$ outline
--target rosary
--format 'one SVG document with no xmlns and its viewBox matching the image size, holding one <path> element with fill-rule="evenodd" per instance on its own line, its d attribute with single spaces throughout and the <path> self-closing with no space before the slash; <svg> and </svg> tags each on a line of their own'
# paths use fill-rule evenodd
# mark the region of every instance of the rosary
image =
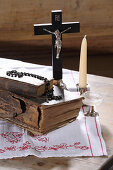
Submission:
<svg viewBox="0 0 113 170">
<path fill-rule="evenodd" d="M 53 100 L 61 100 L 62 98 L 62 96 L 54 96 L 53 93 L 53 88 L 51 89 L 49 89 L 50 83 L 48 79 L 46 78 L 35 74 L 23 72 L 18 72 L 15 70 L 11 70 L 13 71 L 7 71 L 6 74 L 7 76 L 16 77 L 20 78 L 24 76 L 32 77 L 43 81 L 45 82 L 45 91 L 43 95 L 44 96 L 46 96 L 48 101 Z"/>
</svg>

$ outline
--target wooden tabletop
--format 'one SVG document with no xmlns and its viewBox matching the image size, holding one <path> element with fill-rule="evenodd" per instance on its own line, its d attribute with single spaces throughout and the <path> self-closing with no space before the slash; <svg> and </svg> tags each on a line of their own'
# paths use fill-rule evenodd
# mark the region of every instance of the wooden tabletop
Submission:
<svg viewBox="0 0 113 170">
<path fill-rule="evenodd" d="M 61 169 L 70 170 L 95 170 L 99 169 L 102 165 L 104 163 L 113 155 L 113 79 L 99 76 L 92 75 L 88 75 L 88 83 L 89 83 L 91 87 L 91 91 L 95 91 L 103 96 L 103 103 L 96 107 L 100 115 L 99 117 L 102 130 L 102 134 L 106 144 L 108 155 L 109 156 L 95 157 L 85 157 L 65 158 L 38 158 L 34 156 L 30 156 L 23 158 L 17 158 L 6 160 L 0 160 L 0 169 L 4 170 L 8 170 L 12 169 L 19 170 L 19 169 L 23 170 L 27 169 L 28 170 L 54 170 L 63 170 Z"/>
</svg>

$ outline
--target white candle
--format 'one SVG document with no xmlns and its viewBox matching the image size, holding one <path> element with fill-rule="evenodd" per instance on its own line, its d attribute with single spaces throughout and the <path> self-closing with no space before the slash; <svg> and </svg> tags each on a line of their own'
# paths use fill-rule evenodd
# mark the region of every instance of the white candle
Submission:
<svg viewBox="0 0 113 170">
<path fill-rule="evenodd" d="M 85 35 L 82 41 L 81 46 L 80 60 L 79 69 L 79 88 L 86 88 L 87 84 L 87 44 L 86 35 Z"/>
</svg>

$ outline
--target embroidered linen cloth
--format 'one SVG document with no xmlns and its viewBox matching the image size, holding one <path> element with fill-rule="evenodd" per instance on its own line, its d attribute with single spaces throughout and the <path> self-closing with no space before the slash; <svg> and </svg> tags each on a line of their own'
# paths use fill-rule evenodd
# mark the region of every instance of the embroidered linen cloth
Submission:
<svg viewBox="0 0 113 170">
<path fill-rule="evenodd" d="M 101 129 L 99 119 L 99 117 L 85 117 L 84 113 L 88 110 L 88 107 L 82 107 L 80 111 L 79 115 L 75 121 L 63 127 L 53 131 L 45 135 L 41 136 L 36 136 L 32 137 L 28 135 L 27 136 L 27 131 L 7 122 L 0 120 L 0 159 L 4 159 L 16 157 L 23 157 L 30 155 L 34 155 L 41 158 L 46 157 L 63 157 L 90 156 L 98 156 L 107 155 L 105 143 L 101 133 Z M 24 71 L 38 74 L 40 73 L 44 74 L 44 77 L 49 74 L 49 77 L 52 77 L 52 67 L 33 64 L 28 63 L 15 60 L 6 59 L 0 58 L 0 75 L 1 77 L 4 71 L 9 70 L 16 69 L 17 71 L 24 70 Z M 65 69 L 63 69 L 63 80 L 69 90 L 75 92 L 75 95 L 78 95 L 76 85 L 78 82 L 78 76 L 79 76 L 78 72 Z M 29 80 L 30 82 L 30 77 Z"/>
</svg>

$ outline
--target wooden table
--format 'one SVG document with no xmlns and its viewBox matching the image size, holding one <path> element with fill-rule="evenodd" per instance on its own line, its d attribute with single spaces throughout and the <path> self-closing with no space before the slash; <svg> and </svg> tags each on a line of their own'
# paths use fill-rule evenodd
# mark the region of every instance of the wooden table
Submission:
<svg viewBox="0 0 113 170">
<path fill-rule="evenodd" d="M 103 103 L 98 106 L 97 109 L 99 111 L 100 115 L 100 121 L 102 130 L 102 134 L 106 144 L 107 148 L 108 156 L 100 157 L 87 157 L 81 158 L 83 157 L 69 158 L 38 158 L 34 156 L 29 156 L 25 158 L 16 158 L 9 160 L 0 160 L 0 169 L 5 170 L 13 170 L 11 169 L 19 170 L 19 169 L 23 170 L 27 169 L 28 170 L 54 170 L 63 170 L 61 169 L 70 170 L 96 170 L 100 168 L 102 164 L 106 162 L 113 154 L 113 79 L 99 76 L 92 75 L 88 75 L 88 83 L 90 84 L 92 92 L 93 91 L 95 91 L 103 96 Z"/>
</svg>

